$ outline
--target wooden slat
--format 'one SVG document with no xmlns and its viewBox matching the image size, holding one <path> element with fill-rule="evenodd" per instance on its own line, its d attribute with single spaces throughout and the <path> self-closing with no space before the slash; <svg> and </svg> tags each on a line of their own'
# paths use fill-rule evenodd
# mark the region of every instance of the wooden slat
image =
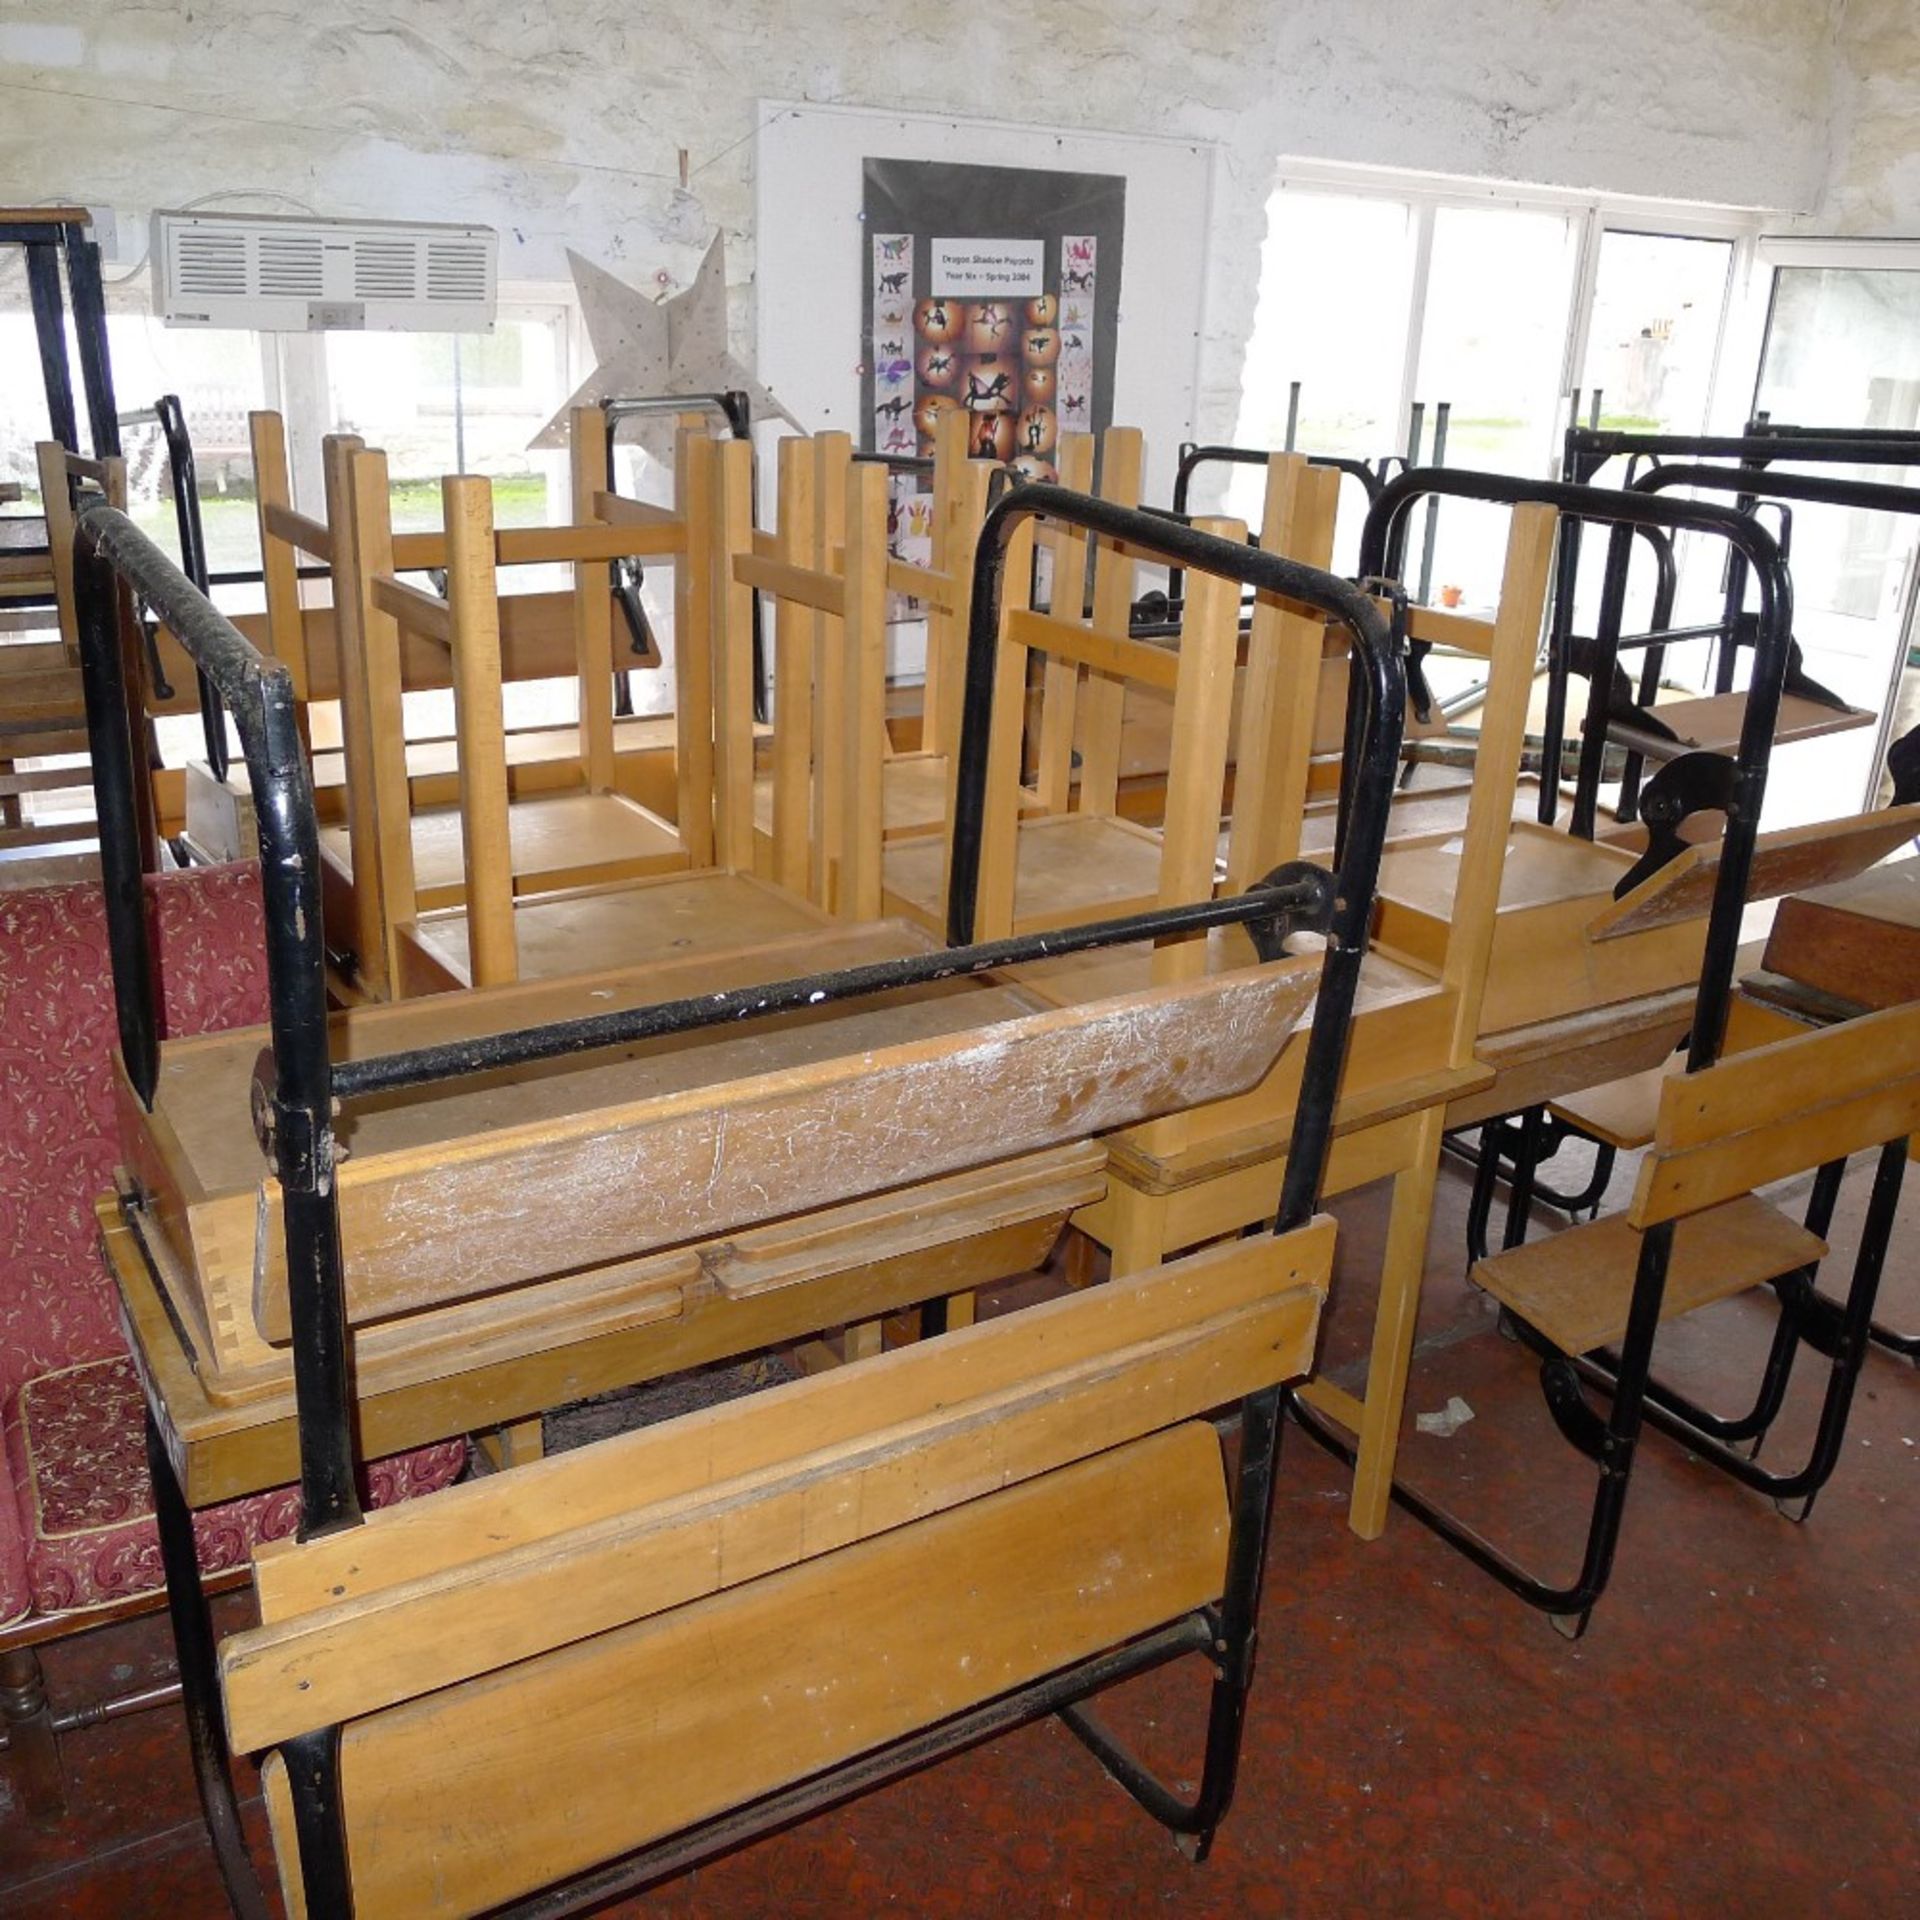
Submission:
<svg viewBox="0 0 1920 1920">
<path fill-rule="evenodd" d="M 267 532 L 297 551 L 317 560 L 330 561 L 333 556 L 333 540 L 328 526 L 286 504 L 267 502 L 262 504 L 261 515 Z"/>
<path fill-rule="evenodd" d="M 73 572 L 73 510 L 64 470 L 65 449 L 56 441 L 36 443 L 36 457 L 47 539 L 47 564 L 51 567 L 58 623 L 65 660 L 77 665 L 79 658 L 77 616 Z M 30 565 L 41 566 L 38 556 L 33 556 Z"/>
<path fill-rule="evenodd" d="M 374 998 L 386 997 L 389 985 L 388 949 L 381 912 L 381 856 L 372 718 L 363 634 L 366 612 L 356 579 L 353 463 L 365 453 L 357 436 L 326 436 L 322 448 L 328 520 L 342 529 L 342 539 L 331 560 L 333 646 L 330 651 L 339 690 L 341 730 L 345 752 L 347 825 L 355 884 L 352 892 L 353 942 L 364 982 Z M 262 542 L 278 538 L 267 525 Z"/>
<path fill-rule="evenodd" d="M 717 449 L 709 435 L 682 429 L 675 445 L 675 509 L 685 525 L 689 565 L 674 568 L 675 645 L 673 663 L 677 732 L 675 771 L 677 829 L 691 864 L 697 868 L 713 863 L 717 816 L 736 804 L 736 796 L 716 791 L 713 730 L 715 610 L 713 593 L 715 564 L 718 556 Z"/>
<path fill-rule="evenodd" d="M 754 608 L 752 592 L 739 582 L 730 563 L 750 547 L 754 509 L 754 461 L 749 443 L 727 438 L 716 443 L 713 466 L 715 479 L 714 548 L 710 564 L 713 662 L 712 723 L 715 792 L 720 796 L 715 825 L 715 861 L 732 872 L 750 872 L 754 857 L 753 787 L 755 778 L 753 720 L 755 699 Z"/>
<path fill-rule="evenodd" d="M 372 597 L 375 605 L 398 620 L 407 630 L 420 633 L 447 647 L 452 647 L 452 623 L 447 602 L 438 596 L 391 576 L 375 576 L 371 582 Z"/>
<path fill-rule="evenodd" d="M 843 730 L 846 711 L 846 651 L 840 625 L 843 609 L 815 609 L 809 612 L 814 676 L 812 763 L 814 784 L 814 831 L 810 857 L 809 897 L 819 904 L 830 905 L 833 880 L 843 853 L 842 837 L 846 821 L 845 786 L 848 770 Z M 815 526 L 811 550 L 813 566 L 832 573 L 831 553 L 844 550 L 852 452 L 851 436 L 839 431 L 813 435 Z"/>
<path fill-rule="evenodd" d="M 423 1502 L 416 1527 L 385 1529 L 387 1541 L 365 1556 L 327 1551 L 328 1588 L 318 1589 L 298 1549 L 278 1555 L 273 1618 L 222 1648 L 223 1682 L 235 1740 L 251 1751 L 316 1724 L 353 1718 L 812 1558 L 1136 1438 L 1306 1370 L 1331 1267 L 1334 1226 L 1324 1219 L 1284 1239 L 1267 1236 L 1208 1249 L 1181 1262 L 888 1354 L 859 1375 L 817 1376 L 556 1462 L 492 1497 L 479 1485 L 443 1513 Z M 479 1646 L 459 1630 L 481 1581 L 500 1630 Z M 280 1613 L 294 1579 L 317 1606 Z"/>
<path fill-rule="evenodd" d="M 490 482 L 477 477 L 455 475 L 443 479 L 443 513 L 449 544 L 449 601 L 444 603 L 452 651 L 470 979 L 475 988 L 505 984 L 517 978 L 514 899 Z"/>
<path fill-rule="evenodd" d="M 356 1908 L 361 1917 L 475 1912 L 914 1730 L 1190 1611 L 1216 1596 L 1223 1579 L 1227 1519 L 1216 1437 L 1191 1424 L 759 1581 L 702 1604 L 545 1658 L 502 1681 L 480 1682 L 349 1728 L 342 1749 L 343 1796 Z M 268 1771 L 278 1847 L 292 1858 L 283 1778 L 276 1760 Z"/>
<path fill-rule="evenodd" d="M 621 494 L 600 489 L 591 494 L 591 509 L 597 519 L 610 525 L 628 528 L 641 527 L 669 530 L 684 540 L 685 524 L 672 508 L 637 500 Z"/>
<path fill-rule="evenodd" d="M 1121 735 L 1126 691 L 1118 681 L 1102 677 L 1081 688 L 1081 737 L 1080 811 L 1109 816 L 1117 809 Z M 1135 594 L 1137 567 L 1114 543 L 1099 541 L 1095 549 L 1093 625 L 1106 634 L 1126 635 Z M 1111 427 L 1101 439 L 1099 497 L 1130 508 L 1140 503 L 1144 463 L 1144 441 L 1138 429 Z"/>
<path fill-rule="evenodd" d="M 813 778 L 812 766 L 814 673 L 813 618 L 792 610 L 776 614 L 774 677 L 775 730 L 772 773 L 772 879 L 798 897 L 809 895 Z M 778 560 L 805 567 L 812 560 L 816 527 L 814 449 L 804 437 L 789 436 L 780 440 L 777 457 Z"/>
<path fill-rule="evenodd" d="M 1786 1176 L 1920 1130 L 1920 1003 L 1912 1003 L 1824 1029 L 1815 1029 L 1730 1058 L 1697 1073 L 1676 1076 L 1663 1092 L 1653 1151 L 1644 1159 L 1630 1217 L 1640 1226 L 1681 1216 Z"/>
<path fill-rule="evenodd" d="M 1021 609 L 1009 617 L 1007 633 L 1015 644 L 1084 666 L 1098 673 L 1171 694 L 1178 674 L 1178 651 L 1112 635 L 1053 615 Z"/>
<path fill-rule="evenodd" d="M 886 585 L 889 591 L 918 599 L 930 609 L 950 610 L 957 591 L 956 583 L 951 575 L 890 557 L 886 575 Z"/>
<path fill-rule="evenodd" d="M 344 598 L 350 599 L 359 627 L 353 640 L 342 630 L 342 652 L 357 642 L 364 685 L 367 726 L 365 745 L 371 766 L 372 832 L 378 849 L 375 876 L 382 978 L 391 982 L 397 975 L 399 930 L 416 918 L 417 901 L 405 746 L 399 628 L 393 617 L 373 600 L 373 580 L 394 571 L 388 460 L 384 452 L 363 449 L 351 455 L 348 466 L 346 553 L 336 556 L 336 619 Z M 358 864 L 363 842 L 357 835 L 353 843 L 356 902 L 366 881 Z M 350 740 L 347 748 L 350 764 L 355 750 Z"/>
<path fill-rule="evenodd" d="M 830 905 L 843 919 L 872 920 L 881 916 L 885 812 L 886 712 L 886 663 L 887 477 L 884 470 L 867 462 L 849 465 L 842 640 L 845 656 L 843 741 L 847 775 L 843 789 L 848 815 L 841 837 L 842 859 Z"/>
<path fill-rule="evenodd" d="M 845 617 L 845 582 L 834 574 L 796 566 L 784 560 L 766 560 L 753 553 L 741 553 L 734 558 L 734 579 L 740 584 L 797 605 L 807 607 L 836 618 Z"/>
<path fill-rule="evenodd" d="M 1317 699 L 1323 678 L 1323 622 L 1301 617 L 1264 598 L 1254 608 L 1248 637 L 1246 686 L 1235 759 L 1234 805 L 1227 851 L 1227 879 L 1232 890 L 1240 893 L 1278 866 L 1300 856 Z M 1261 526 L 1262 549 L 1313 566 L 1330 566 L 1340 477 L 1337 471 L 1309 466 L 1301 455 L 1277 454 L 1269 460 Z"/>
<path fill-rule="evenodd" d="M 1064 813 L 1069 807 L 1073 782 L 1075 717 L 1078 703 L 1079 664 L 1075 656 L 1049 649 L 1044 666 L 1035 783 L 1039 805 L 1049 813 Z M 1064 521 L 1047 521 L 1039 535 L 1051 558 L 1051 606 L 1062 624 L 1084 627 L 1083 598 L 1086 591 L 1088 540 L 1085 530 Z M 1062 485 L 1085 494 L 1092 492 L 1094 444 L 1090 434 L 1063 435 L 1056 453 L 1056 466 Z"/>
<path fill-rule="evenodd" d="M 1827 885 L 1864 871 L 1920 833 L 1920 803 L 1764 833 L 1756 845 L 1747 896 L 1752 903 Z M 1704 916 L 1711 906 L 1723 843 L 1718 840 L 1692 846 L 1597 915 L 1588 931 L 1593 940 L 1611 939 Z"/>
<path fill-rule="evenodd" d="M 1410 638 L 1489 660 L 1494 652 L 1495 623 L 1476 616 L 1415 604 L 1408 608 L 1408 631 Z"/>
<path fill-rule="evenodd" d="M 1612 1215 L 1522 1245 L 1475 1264 L 1474 1280 L 1567 1353 L 1575 1355 L 1617 1343 L 1624 1335 L 1643 1236 L 1624 1215 Z M 1822 1259 L 1827 1246 L 1787 1215 L 1747 1194 L 1677 1222 L 1661 1314 L 1663 1322 Z"/>
<path fill-rule="evenodd" d="M 613 783 L 613 653 L 612 604 L 607 588 L 606 561 L 568 555 L 576 560 L 573 568 L 575 659 L 582 768 L 588 792 L 609 792 Z M 600 488 L 608 469 L 610 438 L 605 410 L 595 407 L 574 407 L 570 414 L 569 458 L 572 510 L 578 519 Z"/>
<path fill-rule="evenodd" d="M 284 422 L 278 412 L 257 409 L 248 414 L 249 439 L 253 462 L 266 609 L 267 649 L 286 664 L 293 677 L 296 696 L 303 704 L 314 698 L 305 623 L 303 619 L 296 553 L 285 541 L 272 535 L 269 519 L 270 510 L 290 510 L 290 477 Z"/>
<path fill-rule="evenodd" d="M 767 1216 L 771 1192 L 793 1213 L 1124 1125 L 1182 1105 L 1241 1092 L 1269 1068 L 1313 992 L 1318 959 L 1029 1016 L 749 1076 L 740 1080 L 348 1161 L 338 1176 L 349 1315 L 358 1322 L 506 1287 L 570 1266 L 591 1265 L 714 1234 Z M 268 1180 L 258 1229 L 255 1313 L 262 1334 L 275 1342 L 289 1337 L 278 1185 Z"/>
</svg>

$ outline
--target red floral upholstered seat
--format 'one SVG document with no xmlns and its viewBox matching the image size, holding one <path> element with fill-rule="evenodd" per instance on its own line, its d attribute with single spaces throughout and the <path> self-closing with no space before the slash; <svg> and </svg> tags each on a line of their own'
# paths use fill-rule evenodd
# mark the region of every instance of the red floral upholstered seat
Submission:
<svg viewBox="0 0 1920 1920">
<path fill-rule="evenodd" d="M 30 1614 L 80 1610 L 159 1587 L 162 1575 L 147 1485 L 140 1399 L 91 1209 L 110 1184 L 117 1154 L 112 1088 L 116 1026 L 102 895 L 95 885 L 0 894 L 0 1405 L 6 1473 L 0 1477 L 0 1626 Z M 161 876 L 149 882 L 167 1034 L 179 1036 L 265 1020 L 267 1001 L 257 870 L 237 865 Z M 290 1487 L 207 1510 L 196 1516 L 202 1569 L 210 1573 L 241 1564 L 256 1541 L 289 1533 L 298 1524 L 298 1494 Z M 436 1488 L 456 1477 L 464 1459 L 464 1441 L 455 1440 L 372 1465 L 369 1492 L 375 1505 Z"/>
</svg>

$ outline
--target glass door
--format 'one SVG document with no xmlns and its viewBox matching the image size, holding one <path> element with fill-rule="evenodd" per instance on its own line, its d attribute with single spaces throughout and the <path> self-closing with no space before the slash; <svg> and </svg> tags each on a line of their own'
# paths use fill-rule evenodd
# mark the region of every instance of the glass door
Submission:
<svg viewBox="0 0 1920 1920">
<path fill-rule="evenodd" d="M 1846 699 L 1881 715 L 1879 726 L 1794 745 L 1776 764 L 1782 807 L 1769 806 L 1769 820 L 1815 819 L 1837 812 L 1836 802 L 1870 804 L 1880 790 L 1887 743 L 1920 722 L 1920 679 L 1908 663 L 1914 640 L 1915 558 L 1920 528 L 1914 517 L 1804 504 L 1795 511 L 1791 548 L 1796 632 L 1811 676 Z M 1774 266 L 1754 408 L 1781 425 L 1920 430 L 1920 243 L 1881 243 L 1868 247 L 1798 241 L 1762 250 Z M 1920 469 L 1865 463 L 1822 471 L 1920 486 Z"/>
</svg>

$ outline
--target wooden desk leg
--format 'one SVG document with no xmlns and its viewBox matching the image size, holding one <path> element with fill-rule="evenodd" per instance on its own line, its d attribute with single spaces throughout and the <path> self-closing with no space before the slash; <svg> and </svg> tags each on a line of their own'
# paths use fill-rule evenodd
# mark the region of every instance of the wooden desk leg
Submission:
<svg viewBox="0 0 1920 1920">
<path fill-rule="evenodd" d="M 848 1326 L 843 1334 L 841 1351 L 844 1361 L 851 1362 L 876 1356 L 882 1351 L 884 1344 L 884 1327 L 880 1320 L 876 1319 Z"/>
<path fill-rule="evenodd" d="M 543 1423 L 540 1415 L 477 1434 L 475 1442 L 496 1471 L 503 1471 L 543 1458 Z"/>
<path fill-rule="evenodd" d="M 1387 1517 L 1434 1203 L 1445 1111 L 1431 1107 L 1417 1118 L 1411 1160 L 1395 1177 L 1358 1443 L 1356 1472 L 1349 1517 L 1352 1528 L 1364 1540 L 1381 1535 Z"/>
</svg>

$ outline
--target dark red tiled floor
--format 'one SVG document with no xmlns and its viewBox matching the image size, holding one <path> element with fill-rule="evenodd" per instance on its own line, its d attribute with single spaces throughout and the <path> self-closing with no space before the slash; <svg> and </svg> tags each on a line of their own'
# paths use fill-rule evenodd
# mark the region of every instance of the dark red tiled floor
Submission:
<svg viewBox="0 0 1920 1920">
<path fill-rule="evenodd" d="M 1239 1801 L 1208 1864 L 1191 1867 L 1056 1724 L 1030 1727 L 751 1846 L 609 1911 L 656 1916 L 1046 1915 L 1478 1915 L 1782 1917 L 1920 1914 L 1920 1617 L 1915 1601 L 1920 1375 L 1879 1353 L 1869 1361 L 1842 1467 L 1805 1528 L 1653 1436 L 1643 1446 L 1614 1585 L 1587 1640 L 1572 1646 L 1399 1515 L 1381 1542 L 1363 1546 L 1344 1528 L 1344 1474 L 1296 1431 L 1287 1437 L 1257 1689 Z M 1576 1553 L 1591 1477 L 1554 1435 L 1525 1355 L 1494 1335 L 1484 1301 L 1461 1282 L 1462 1180 L 1446 1177 L 1409 1414 L 1463 1396 L 1477 1416 L 1452 1439 L 1408 1438 L 1405 1471 L 1505 1541 L 1564 1571 Z M 223 1910 L 195 1807 L 178 1715 L 162 1711 L 70 1739 L 74 1813 L 50 1832 L 0 1809 L 0 1910 L 17 1920 L 64 1915 L 217 1915 Z M 1671 1375 L 1730 1405 L 1748 1380 L 1770 1323 L 1764 1303 L 1742 1299 L 1675 1329 L 1662 1358 Z M 1107 1700 L 1106 1715 L 1176 1774 L 1193 1764 L 1204 1689 L 1188 1665 L 1142 1678 Z M 1363 1351 L 1383 1209 L 1375 1192 L 1343 1205 L 1344 1273 L 1324 1353 L 1336 1372 Z M 163 1627 L 146 1621 L 53 1651 L 55 1692 L 83 1696 L 116 1665 L 142 1675 L 165 1654 Z M 1920 1325 L 1920 1197 L 1910 1192 L 1885 1294 L 1886 1318 Z M 1812 1369 L 1768 1455 L 1784 1460 L 1806 1433 Z"/>
</svg>

